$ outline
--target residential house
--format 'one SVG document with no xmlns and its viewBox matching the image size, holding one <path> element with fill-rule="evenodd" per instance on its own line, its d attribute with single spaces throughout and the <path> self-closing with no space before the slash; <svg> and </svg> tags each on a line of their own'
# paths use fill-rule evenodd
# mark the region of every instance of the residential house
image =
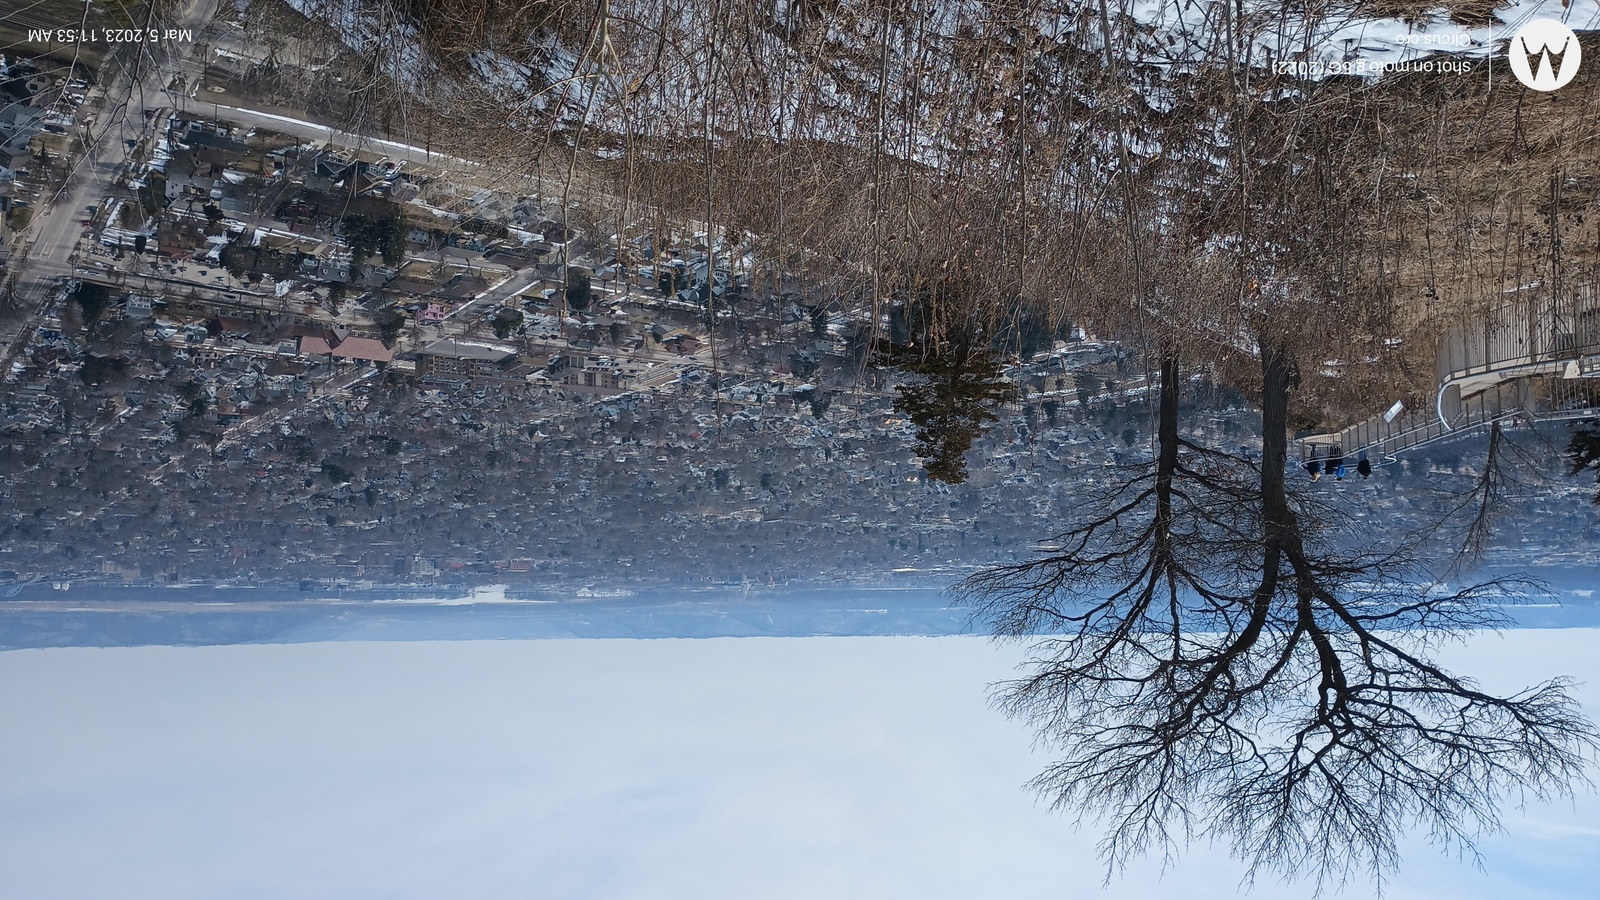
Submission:
<svg viewBox="0 0 1600 900">
<path fill-rule="evenodd" d="M 614 358 L 567 353 L 552 362 L 551 372 L 559 378 L 559 383 L 568 388 L 576 388 L 586 392 L 620 392 L 629 389 L 636 373 L 621 366 Z"/>
<path fill-rule="evenodd" d="M 344 329 L 319 329 L 297 326 L 290 331 L 300 334 L 299 353 L 303 356 L 328 356 L 334 359 L 352 362 L 363 362 L 386 363 L 392 361 L 395 352 L 376 339 L 348 336 Z"/>
<path fill-rule="evenodd" d="M 30 145 L 32 138 L 40 132 L 46 111 L 24 104 L 0 105 L 0 165 L 10 169 L 25 167 L 31 154 Z"/>
</svg>

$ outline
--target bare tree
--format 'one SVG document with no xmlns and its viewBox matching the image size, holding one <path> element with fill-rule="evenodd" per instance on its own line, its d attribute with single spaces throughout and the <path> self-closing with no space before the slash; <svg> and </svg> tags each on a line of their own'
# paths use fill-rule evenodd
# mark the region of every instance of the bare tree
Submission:
<svg viewBox="0 0 1600 900">
<path fill-rule="evenodd" d="M 1447 574 L 1455 577 L 1479 564 L 1489 551 L 1499 528 L 1536 486 L 1546 481 L 1549 461 L 1565 452 L 1530 419 L 1506 422 L 1494 421 L 1489 428 L 1482 465 L 1470 488 L 1457 496 L 1450 512 L 1440 524 L 1439 542 L 1459 548 Z"/>
<path fill-rule="evenodd" d="M 1365 872 L 1380 884 L 1398 864 L 1398 839 L 1418 827 L 1443 846 L 1472 853 L 1478 836 L 1497 828 L 1503 802 L 1568 792 L 1596 746 L 1593 730 L 1559 678 L 1509 696 L 1491 694 L 1434 663 L 1430 654 L 1441 642 L 1506 624 L 1497 602 L 1529 585 L 1502 578 L 1451 592 L 1437 590 L 1413 543 L 1356 551 L 1340 549 L 1338 528 L 1307 523 L 1308 505 L 1290 495 L 1285 477 L 1288 403 L 1294 368 L 1280 342 L 1262 344 L 1260 395 L 1266 436 L 1260 466 L 1197 447 L 1176 435 L 1176 366 L 1164 365 L 1157 458 L 1149 472 L 1099 498 L 1039 559 L 980 573 L 960 585 L 959 593 L 1000 636 L 1037 640 L 1024 677 L 998 686 L 995 701 L 1002 710 L 1031 724 L 1059 757 L 1031 785 L 1056 807 L 1105 824 L 1101 853 L 1113 869 L 1151 850 L 1169 857 L 1193 839 L 1222 841 L 1247 864 L 1250 879 L 1268 873 L 1311 879 L 1319 888 Z"/>
</svg>

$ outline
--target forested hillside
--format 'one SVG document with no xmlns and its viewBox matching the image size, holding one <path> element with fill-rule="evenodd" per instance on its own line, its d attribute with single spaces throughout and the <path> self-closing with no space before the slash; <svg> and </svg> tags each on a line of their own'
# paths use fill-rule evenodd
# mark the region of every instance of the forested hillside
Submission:
<svg viewBox="0 0 1600 900">
<path fill-rule="evenodd" d="M 1552 290 L 1589 291 L 1599 243 L 1593 68 L 1553 95 L 1526 90 L 1493 58 L 1510 27 L 1551 6 L 1579 28 L 1596 10 L 1540 4 L 1285 3 L 994 3 L 927 0 L 640 2 L 277 0 L 253 5 L 249 27 L 299 53 L 337 60 L 299 88 L 338 94 L 346 116 L 435 147 L 456 147 L 553 186 L 583 225 L 614 236 L 619 260 L 676 240 L 704 241 L 708 221 L 716 255 L 754 268 L 774 286 L 883 322 L 895 304 L 939 304 L 941 328 L 979 329 L 1000 345 L 1025 350 L 1032 334 L 1080 323 L 1144 346 L 1175 340 L 1222 369 L 1266 327 L 1289 331 L 1303 385 L 1296 398 L 1302 423 L 1343 420 L 1398 397 L 1420 398 L 1434 383 L 1432 338 L 1443 326 L 1538 283 Z"/>
</svg>

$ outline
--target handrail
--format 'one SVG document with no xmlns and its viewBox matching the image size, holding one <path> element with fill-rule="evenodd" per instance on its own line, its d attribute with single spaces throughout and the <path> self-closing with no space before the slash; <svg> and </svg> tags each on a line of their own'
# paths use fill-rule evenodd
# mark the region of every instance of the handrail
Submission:
<svg viewBox="0 0 1600 900">
<path fill-rule="evenodd" d="M 1490 388 L 1497 389 L 1512 380 L 1541 374 L 1555 374 L 1563 371 L 1570 359 L 1563 358 L 1533 363 L 1526 363 L 1502 369 L 1487 368 L 1483 371 L 1466 374 L 1453 374 L 1441 382 L 1436 393 L 1435 412 L 1441 424 L 1448 430 L 1452 428 L 1451 423 L 1444 413 L 1443 402 L 1448 389 L 1468 380 L 1488 376 L 1497 376 L 1498 380 L 1491 386 L 1471 396 L 1487 392 Z"/>
<path fill-rule="evenodd" d="M 1535 360 L 1531 354 L 1519 358 L 1527 361 L 1506 365 L 1512 360 L 1506 359 L 1452 371 L 1444 374 L 1442 381 L 1455 381 L 1503 371 L 1511 371 L 1522 367 L 1546 365 L 1558 362 L 1566 362 L 1586 356 L 1600 355 L 1600 341 L 1580 347 L 1565 349 L 1557 353 L 1540 354 L 1541 358 Z"/>
<path fill-rule="evenodd" d="M 1523 406 L 1518 406 L 1467 421 L 1457 419 L 1453 427 L 1408 443 L 1407 439 L 1419 433 L 1425 433 L 1438 426 L 1432 424 L 1408 428 L 1343 452 L 1347 453 L 1374 452 L 1386 459 L 1392 459 L 1397 454 L 1417 449 L 1450 439 L 1467 437 L 1481 429 L 1509 420 L 1524 419 L 1532 421 L 1558 421 L 1600 417 L 1600 407 L 1544 411 L 1531 410 Z"/>
<path fill-rule="evenodd" d="M 1504 366 L 1505 360 L 1450 372 L 1441 380 L 1436 395 L 1436 413 L 1446 428 L 1451 428 L 1443 410 L 1443 402 L 1446 391 L 1461 382 L 1486 376 L 1499 376 L 1496 386 L 1512 379 L 1540 374 L 1553 374 L 1564 371 L 1567 363 L 1594 355 L 1600 355 L 1600 342 L 1562 351 L 1558 354 L 1546 354 L 1543 359 L 1535 361 L 1529 356 L 1526 361 Z"/>
</svg>

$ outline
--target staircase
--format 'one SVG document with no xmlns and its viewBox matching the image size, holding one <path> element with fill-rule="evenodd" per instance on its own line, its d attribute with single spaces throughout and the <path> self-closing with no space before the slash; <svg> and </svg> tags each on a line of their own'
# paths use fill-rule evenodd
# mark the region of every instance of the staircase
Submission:
<svg viewBox="0 0 1600 900">
<path fill-rule="evenodd" d="M 1436 408 L 1410 411 L 1388 422 L 1381 414 L 1333 433 L 1313 435 L 1298 439 L 1302 462 L 1331 455 L 1350 456 L 1365 450 L 1374 461 L 1445 440 L 1470 435 L 1499 422 L 1564 420 L 1600 417 L 1600 296 L 1587 284 L 1557 297 L 1537 292 L 1537 283 L 1507 293 L 1511 296 L 1474 323 L 1448 327 L 1440 337 L 1438 352 L 1438 391 Z"/>
<path fill-rule="evenodd" d="M 1568 379 L 1549 375 L 1519 377 L 1493 384 L 1466 397 L 1448 393 L 1441 405 L 1449 421 L 1448 428 L 1436 409 L 1404 413 L 1389 423 L 1380 414 L 1335 433 L 1309 436 L 1299 439 L 1301 463 L 1329 456 L 1353 456 L 1365 449 L 1373 459 L 1381 459 L 1441 441 L 1472 435 L 1496 423 L 1519 421 L 1548 421 L 1600 417 L 1600 379 Z"/>
</svg>

